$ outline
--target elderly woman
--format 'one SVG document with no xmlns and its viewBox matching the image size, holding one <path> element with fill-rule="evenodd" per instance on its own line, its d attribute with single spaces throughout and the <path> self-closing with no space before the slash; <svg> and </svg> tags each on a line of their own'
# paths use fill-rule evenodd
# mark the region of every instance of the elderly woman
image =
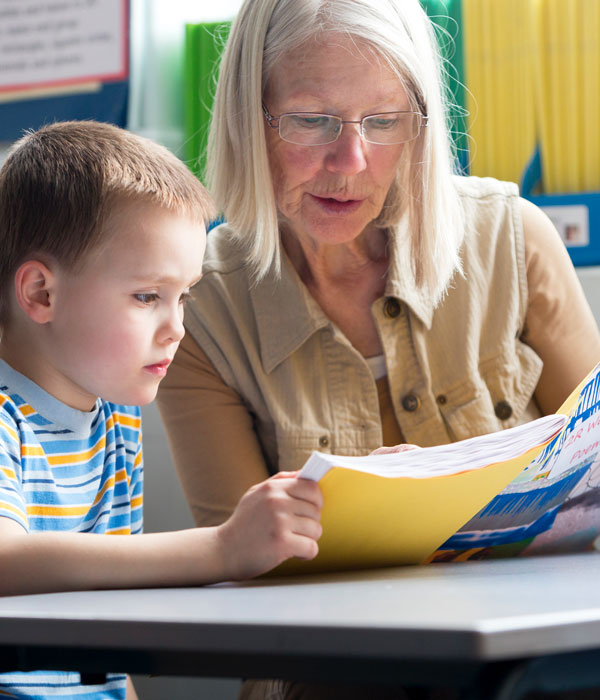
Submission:
<svg viewBox="0 0 600 700">
<path fill-rule="evenodd" d="M 246 489 L 275 471 L 299 468 L 314 449 L 340 454 L 365 454 L 383 444 L 435 445 L 501 429 L 552 412 L 600 358 L 600 336 L 565 249 L 549 219 L 507 182 L 454 175 L 435 36 L 418 0 L 246 0 L 234 24 L 221 65 L 212 125 L 208 163 L 211 189 L 227 221 L 209 234 L 204 275 L 185 314 L 188 334 L 160 391 L 160 405 L 183 486 L 198 525 L 215 524 L 226 518 Z"/>
<path fill-rule="evenodd" d="M 454 175 L 440 67 L 433 31 L 417 0 L 246 0 L 233 26 L 220 69 L 208 156 L 210 186 L 227 221 L 209 234 L 204 274 L 186 311 L 187 335 L 159 392 L 159 402 L 183 488 L 199 526 L 223 522 L 246 489 L 275 471 L 298 469 L 314 449 L 340 454 L 366 454 L 384 444 L 439 444 L 505 428 L 554 411 L 600 358 L 600 336 L 566 251 L 549 219 L 508 183 Z M 282 687 L 272 697 L 320 697 Z M 354 697 L 346 688 L 338 697 Z"/>
<path fill-rule="evenodd" d="M 278 470 L 298 469 L 314 449 L 340 454 L 365 454 L 383 444 L 435 445 L 505 428 L 553 411 L 600 358 L 600 336 L 565 249 L 549 219 L 507 182 L 454 175 L 435 36 L 417 0 L 246 0 L 234 24 L 221 65 L 210 139 L 209 182 L 227 221 L 209 234 L 204 274 L 186 311 L 187 334 L 158 395 L 179 475 L 198 525 L 211 525 L 226 518 L 246 489 Z"/>
</svg>

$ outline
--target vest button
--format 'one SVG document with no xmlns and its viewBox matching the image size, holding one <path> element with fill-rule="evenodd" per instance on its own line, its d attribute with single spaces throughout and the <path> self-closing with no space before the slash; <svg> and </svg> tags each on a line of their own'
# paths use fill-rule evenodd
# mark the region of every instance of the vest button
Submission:
<svg viewBox="0 0 600 700">
<path fill-rule="evenodd" d="M 436 397 L 436 400 L 439 405 L 445 405 L 447 402 L 447 396 L 443 394 L 441 394 Z"/>
<path fill-rule="evenodd" d="M 319 437 L 319 446 L 323 448 L 324 447 L 328 447 L 329 445 L 329 439 L 326 435 Z"/>
<path fill-rule="evenodd" d="M 512 416 L 513 412 L 512 406 L 505 400 L 501 400 L 495 405 L 494 410 L 497 417 L 501 420 L 507 420 Z"/>
<path fill-rule="evenodd" d="M 390 297 L 385 300 L 384 307 L 384 314 L 389 318 L 395 318 L 401 314 L 402 308 L 400 303 L 396 298 Z"/>
<path fill-rule="evenodd" d="M 420 400 L 415 394 L 409 393 L 403 397 L 401 402 L 404 409 L 409 412 L 414 412 L 419 408 L 420 404 Z"/>
</svg>

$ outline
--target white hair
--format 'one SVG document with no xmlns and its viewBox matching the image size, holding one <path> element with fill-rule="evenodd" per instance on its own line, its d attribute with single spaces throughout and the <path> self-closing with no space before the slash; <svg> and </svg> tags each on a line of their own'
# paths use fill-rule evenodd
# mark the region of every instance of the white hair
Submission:
<svg viewBox="0 0 600 700">
<path fill-rule="evenodd" d="M 392 237 L 410 236 L 410 241 L 397 241 L 410 254 L 406 272 L 412 274 L 416 283 L 437 300 L 441 298 L 453 273 L 461 269 L 459 251 L 464 234 L 461 209 L 452 179 L 455 161 L 449 133 L 441 61 L 433 28 L 418 0 L 245 0 L 232 28 L 221 64 L 209 140 L 207 173 L 209 186 L 231 229 L 248 251 L 248 260 L 258 280 L 273 266 L 280 270 L 280 241 L 277 209 L 267 153 L 264 116 L 261 107 L 264 90 L 273 68 L 284 54 L 325 33 L 343 33 L 370 46 L 397 74 L 414 108 L 428 115 L 428 124 L 416 140 L 406 145 L 395 180 L 375 224 L 390 231 Z"/>
</svg>

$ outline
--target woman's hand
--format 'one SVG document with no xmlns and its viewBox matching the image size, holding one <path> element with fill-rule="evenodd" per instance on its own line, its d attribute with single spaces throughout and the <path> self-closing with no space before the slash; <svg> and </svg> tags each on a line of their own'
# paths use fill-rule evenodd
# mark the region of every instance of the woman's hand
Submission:
<svg viewBox="0 0 600 700">
<path fill-rule="evenodd" d="M 252 487 L 245 493 L 231 517 L 216 530 L 220 541 L 228 579 L 236 580 L 250 578 L 266 572 L 292 556 L 304 559 L 313 559 L 318 553 L 317 541 L 321 534 L 320 515 L 323 501 L 320 487 L 316 482 L 297 478 L 296 472 L 282 472 Z"/>
<path fill-rule="evenodd" d="M 388 454 L 404 452 L 410 450 L 421 449 L 421 447 L 417 445 L 411 444 L 400 444 L 393 446 L 383 446 L 371 452 L 370 455 Z"/>
</svg>

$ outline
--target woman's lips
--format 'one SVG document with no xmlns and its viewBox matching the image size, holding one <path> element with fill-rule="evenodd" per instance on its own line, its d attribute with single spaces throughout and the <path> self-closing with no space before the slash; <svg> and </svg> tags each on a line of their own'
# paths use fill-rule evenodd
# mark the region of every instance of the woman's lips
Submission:
<svg viewBox="0 0 600 700">
<path fill-rule="evenodd" d="M 310 195 L 320 208 L 328 213 L 338 215 L 348 214 L 353 212 L 361 206 L 363 200 L 357 199 L 340 200 L 335 198 L 323 197 L 315 195 Z"/>
</svg>

